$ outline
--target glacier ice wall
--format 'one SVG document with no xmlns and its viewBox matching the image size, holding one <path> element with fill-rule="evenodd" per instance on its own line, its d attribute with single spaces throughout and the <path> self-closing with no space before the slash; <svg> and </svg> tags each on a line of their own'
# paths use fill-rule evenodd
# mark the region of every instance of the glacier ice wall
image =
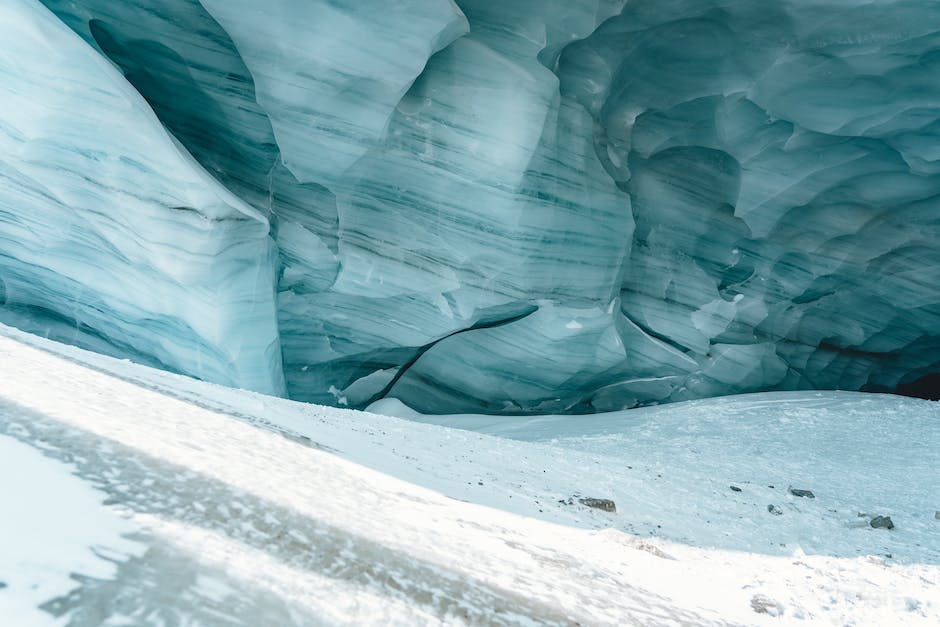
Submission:
<svg viewBox="0 0 940 627">
<path fill-rule="evenodd" d="M 295 399 L 358 406 L 392 395 L 426 412 L 592 411 L 753 390 L 805 388 L 900 390 L 940 370 L 940 151 L 939 9 L 921 0 L 783 0 L 772 2 L 733 0 L 429 0 L 272 0 L 260 8 L 247 0 L 15 0 L 4 12 L 43 27 L 34 36 L 0 39 L 0 67 L 13 81 L 3 87 L 0 270 L 6 308 L 48 333 L 107 350 L 215 381 L 276 393 L 284 388 Z M 132 104 L 118 111 L 96 96 L 101 90 L 121 93 Z M 36 116 L 26 98 L 56 112 Z"/>
<path fill-rule="evenodd" d="M 924 2 L 815 2 L 633 2 L 589 38 L 568 48 L 559 69 L 563 83 L 598 121 L 597 147 L 607 170 L 632 197 L 637 230 L 621 293 L 623 313 L 647 332 L 694 358 L 699 365 L 667 398 L 713 395 L 724 389 L 811 388 L 890 389 L 937 368 L 937 335 L 940 330 L 940 249 L 938 245 L 940 163 L 935 134 L 940 120 L 940 83 L 937 78 L 940 10 Z"/>
<path fill-rule="evenodd" d="M 10 0 L 0 11 L 0 113 L 0 301 L 37 319 L 68 320 L 115 345 L 170 368 L 207 379 L 277 394 L 284 391 L 271 282 L 276 268 L 267 219 L 228 190 L 195 163 L 164 128 L 145 101 L 107 61 L 93 51 L 37 2 Z"/>
</svg>

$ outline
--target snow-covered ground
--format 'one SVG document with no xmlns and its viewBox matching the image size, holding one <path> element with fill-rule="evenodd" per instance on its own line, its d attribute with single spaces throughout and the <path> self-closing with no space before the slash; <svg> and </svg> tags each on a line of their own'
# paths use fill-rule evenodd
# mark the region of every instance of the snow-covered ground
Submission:
<svg viewBox="0 0 940 627">
<path fill-rule="evenodd" d="M 940 416 L 939 404 L 888 396 L 830 393 L 758 395 L 702 401 L 597 416 L 518 418 L 419 416 L 389 400 L 374 409 L 408 419 L 301 404 L 215 386 L 92 354 L 0 326 L 0 625 L 144 625 L 473 624 L 926 624 L 940 624 Z M 616 513 L 585 506 L 584 498 L 612 499 Z M 869 520 L 876 515 L 891 516 L 895 529 L 872 529 Z M 813 491 L 815 498 L 793 496 L 788 487 Z"/>
</svg>

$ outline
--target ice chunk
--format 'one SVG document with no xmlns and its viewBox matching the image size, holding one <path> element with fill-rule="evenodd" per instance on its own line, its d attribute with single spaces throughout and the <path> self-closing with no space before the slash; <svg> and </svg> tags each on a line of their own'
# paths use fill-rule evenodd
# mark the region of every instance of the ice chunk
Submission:
<svg viewBox="0 0 940 627">
<path fill-rule="evenodd" d="M 145 354 L 166 367 L 212 381 L 274 394 L 284 393 L 272 287 L 276 259 L 267 219 L 219 184 L 169 135 L 140 95 L 107 62 L 37 2 L 13 0 L 0 9 L 0 41 L 4 41 L 0 64 L 0 112 L 0 282 L 5 306 L 29 311 L 34 319 L 67 320 L 132 355 Z"/>
</svg>

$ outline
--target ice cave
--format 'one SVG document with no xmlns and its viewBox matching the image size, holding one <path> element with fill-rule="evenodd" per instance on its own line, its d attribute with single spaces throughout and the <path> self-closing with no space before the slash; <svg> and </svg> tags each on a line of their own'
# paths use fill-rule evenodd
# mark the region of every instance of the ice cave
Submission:
<svg viewBox="0 0 940 627">
<path fill-rule="evenodd" d="M 216 383 L 304 401 L 358 408 L 391 397 L 426 413 L 590 413 L 751 391 L 827 389 L 935 393 L 940 364 L 940 5 L 922 0 L 520 0 L 267 0 L 93 0 L 4 0 L 0 34 L 0 321 L 57 340 Z"/>
<path fill-rule="evenodd" d="M 0 627 L 546 627 L 858 625 L 936 627 L 940 620 L 940 2 L 924 0 L 0 0 Z"/>
</svg>

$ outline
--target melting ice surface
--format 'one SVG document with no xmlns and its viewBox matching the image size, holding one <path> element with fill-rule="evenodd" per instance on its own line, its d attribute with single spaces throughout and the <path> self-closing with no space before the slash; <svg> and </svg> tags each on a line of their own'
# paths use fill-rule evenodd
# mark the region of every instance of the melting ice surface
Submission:
<svg viewBox="0 0 940 627">
<path fill-rule="evenodd" d="M 403 0 L 272 0 L 261 16 L 248 0 L 8 0 L 0 10 L 0 289 L 4 319 L 60 339 L 220 383 L 317 402 L 363 406 L 388 396 L 428 413 L 588 412 L 755 390 L 823 388 L 894 390 L 922 386 L 940 369 L 940 67 L 940 7 L 922 0 L 576 0 Z"/>
<path fill-rule="evenodd" d="M 143 547 L 126 537 L 137 530 L 133 524 L 110 511 L 103 510 L 100 505 L 105 496 L 72 475 L 68 465 L 47 459 L 38 450 L 0 433 L 0 457 L 5 465 L 0 477 L 0 490 L 3 494 L 4 514 L 0 519 L 0 589 L 0 615 L 7 624 L 43 626 L 61 624 L 36 611 L 37 606 L 80 586 L 79 582 L 113 578 L 116 574 L 116 563 L 142 552 Z"/>
</svg>

